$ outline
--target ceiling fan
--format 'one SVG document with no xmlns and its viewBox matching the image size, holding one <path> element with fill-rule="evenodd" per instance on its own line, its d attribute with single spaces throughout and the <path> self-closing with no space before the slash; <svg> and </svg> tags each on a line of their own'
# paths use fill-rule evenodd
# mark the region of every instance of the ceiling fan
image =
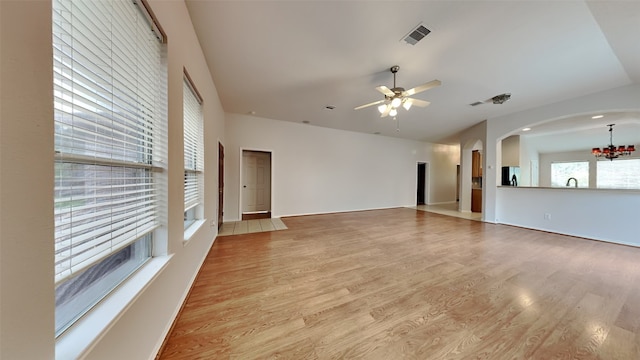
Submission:
<svg viewBox="0 0 640 360">
<path fill-rule="evenodd" d="M 375 105 L 379 105 L 377 110 L 381 113 L 381 117 L 392 116 L 397 116 L 397 109 L 401 106 L 408 110 L 413 105 L 421 107 L 429 106 L 430 102 L 408 97 L 441 85 L 440 80 L 433 80 L 422 85 L 417 86 L 411 89 L 407 90 L 401 87 L 396 87 L 396 75 L 400 67 L 396 65 L 389 68 L 394 77 L 394 84 L 392 90 L 383 85 L 375 88 L 386 97 L 384 99 L 353 108 L 357 110 Z"/>
</svg>

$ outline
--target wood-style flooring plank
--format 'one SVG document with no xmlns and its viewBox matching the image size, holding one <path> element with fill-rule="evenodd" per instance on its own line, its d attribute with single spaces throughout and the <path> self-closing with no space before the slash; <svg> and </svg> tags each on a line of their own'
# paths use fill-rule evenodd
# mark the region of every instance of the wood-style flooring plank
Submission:
<svg viewBox="0 0 640 360">
<path fill-rule="evenodd" d="M 216 240 L 201 269 L 183 309 L 159 357 L 163 359 L 563 359 L 640 359 L 640 249 L 513 227 L 490 224 L 404 208 L 285 218 L 287 230 L 221 237 Z"/>
</svg>

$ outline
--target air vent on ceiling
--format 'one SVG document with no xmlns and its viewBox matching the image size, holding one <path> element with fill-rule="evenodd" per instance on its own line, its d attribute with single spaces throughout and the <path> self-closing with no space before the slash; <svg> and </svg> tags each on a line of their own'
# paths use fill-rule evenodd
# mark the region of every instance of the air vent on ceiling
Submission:
<svg viewBox="0 0 640 360">
<path fill-rule="evenodd" d="M 431 31 L 421 24 L 419 24 L 419 25 L 407 34 L 401 41 L 403 41 L 407 43 L 407 44 L 414 45 L 424 38 L 427 34 L 428 35 Z"/>
<path fill-rule="evenodd" d="M 472 106 L 477 106 L 482 104 L 485 102 L 477 101 L 476 102 L 469 104 Z"/>
</svg>

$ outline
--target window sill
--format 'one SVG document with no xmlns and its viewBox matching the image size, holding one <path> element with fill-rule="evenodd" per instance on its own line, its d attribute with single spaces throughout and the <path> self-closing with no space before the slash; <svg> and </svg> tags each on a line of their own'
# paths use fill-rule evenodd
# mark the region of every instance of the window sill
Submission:
<svg viewBox="0 0 640 360">
<path fill-rule="evenodd" d="M 84 357 L 87 351 L 91 349 L 95 343 L 136 299 L 142 292 L 163 270 L 169 262 L 172 255 L 153 258 L 115 289 L 108 296 L 57 338 L 55 347 L 56 359 L 74 359 Z"/>
<path fill-rule="evenodd" d="M 202 220 L 197 220 L 186 229 L 185 228 L 184 235 L 184 241 L 185 245 L 206 222 L 206 218 Z"/>
</svg>

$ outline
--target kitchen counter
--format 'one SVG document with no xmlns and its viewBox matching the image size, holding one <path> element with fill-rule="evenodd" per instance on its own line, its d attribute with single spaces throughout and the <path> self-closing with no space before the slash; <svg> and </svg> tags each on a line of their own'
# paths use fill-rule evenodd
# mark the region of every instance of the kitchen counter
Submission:
<svg viewBox="0 0 640 360">
<path fill-rule="evenodd" d="M 526 186 L 496 186 L 499 188 L 505 189 L 509 188 L 514 189 L 533 189 L 556 190 L 587 191 L 610 192 L 621 192 L 636 193 L 640 193 L 640 189 L 619 189 L 601 188 L 569 187 L 544 187 L 536 186 L 538 187 Z"/>
</svg>

